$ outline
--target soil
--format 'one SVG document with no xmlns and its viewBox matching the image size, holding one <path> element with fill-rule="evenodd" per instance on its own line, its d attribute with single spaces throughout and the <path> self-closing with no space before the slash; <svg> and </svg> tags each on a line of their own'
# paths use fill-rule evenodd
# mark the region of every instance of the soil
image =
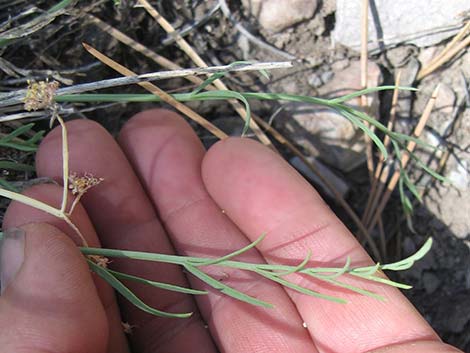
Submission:
<svg viewBox="0 0 470 353">
<path fill-rule="evenodd" d="M 420 81 L 415 79 L 416 65 L 421 66 L 443 48 L 446 42 L 429 48 L 401 45 L 370 57 L 370 61 L 379 65 L 383 84 L 393 84 L 393 76 L 402 68 L 405 80 L 421 89 L 420 93 L 401 95 L 396 128 L 409 134 L 419 117 L 430 93 L 439 82 L 445 85 L 445 94 L 428 124 L 423 137 L 429 142 L 443 146 L 449 157 L 441 170 L 454 184 L 436 182 L 411 164 L 410 175 L 424 193 L 423 203 L 416 203 L 413 215 L 408 220 L 404 215 L 398 193 L 394 193 L 383 214 L 384 231 L 387 236 L 387 260 L 392 261 L 411 254 L 431 235 L 435 244 L 426 258 L 408 271 L 398 274 L 398 280 L 415 285 L 413 289 L 404 292 L 444 340 L 470 353 L 470 197 L 469 165 L 470 105 L 465 80 L 470 78 L 470 53 L 464 50 L 441 69 Z M 100 80 L 117 76 L 111 70 L 100 64 L 84 51 L 80 43 L 85 41 L 134 71 L 142 73 L 160 70 L 156 64 L 98 29 L 85 17 L 85 13 L 91 13 L 163 56 L 184 67 L 194 66 L 173 44 L 164 44 L 170 37 L 141 9 L 133 7 L 133 1 L 121 0 L 118 5 L 108 1 L 78 2 L 72 10 L 57 18 L 47 26 L 0 49 L 0 91 L 9 91 L 25 87 L 27 79 L 43 80 L 47 77 L 60 81 L 62 86 Z M 263 29 L 239 0 L 228 1 L 235 20 L 259 39 L 297 58 L 295 68 L 287 72 L 273 72 L 269 82 L 257 75 L 231 75 L 225 80 L 231 89 L 246 91 L 258 90 L 316 96 L 333 75 L 360 58 L 358 53 L 345 47 L 331 45 L 331 37 L 335 22 L 335 1 L 321 1 L 312 19 L 305 20 L 279 33 L 271 33 Z M 219 9 L 206 21 L 197 26 L 185 37 L 209 65 L 225 64 L 240 60 L 276 61 L 285 59 L 246 40 Z M 115 135 L 125 121 L 135 113 L 154 104 L 64 104 L 64 108 L 73 108 L 74 113 L 64 118 L 69 119 L 79 117 L 97 120 Z M 153 2 L 162 15 L 179 30 L 195 23 L 216 5 L 216 1 L 181 1 Z M 330 165 L 320 156 L 315 156 L 349 184 L 348 202 L 359 215 L 363 213 L 370 187 L 365 162 L 346 172 Z M 227 104 L 204 102 L 189 105 L 229 133 L 239 134 L 241 122 Z M 54 1 L 36 1 L 35 6 L 21 0 L 10 3 L 0 2 L 0 32 L 24 22 L 28 17 L 14 18 L 28 9 L 37 14 L 54 5 Z M 283 105 L 279 103 L 253 102 L 252 109 L 267 120 Z M 391 92 L 378 94 L 379 119 L 386 123 L 390 115 Z M 4 177 L 22 187 L 34 181 L 34 175 L 3 170 Z M 320 189 L 328 202 L 354 233 L 357 229 L 337 202 Z M 171 80 L 161 85 L 167 92 L 188 91 L 192 87 L 182 80 Z M 2 150 L 0 157 L 27 163 L 33 161 L 30 154 Z M 432 167 L 438 167 L 442 156 L 420 149 L 420 156 Z M 284 127 L 281 119 L 275 118 L 274 125 L 296 145 L 298 136 Z M 216 140 L 199 127 L 195 127 L 207 147 Z M 142 91 L 134 86 L 119 89 L 120 93 Z M 1 124 L 0 131 L 7 132 L 14 128 L 15 124 Z M 293 155 L 282 146 L 277 146 L 288 161 Z M 0 115 L 20 111 L 21 107 L 0 110 Z M 47 128 L 47 119 L 37 119 L 37 128 Z M 3 198 L 0 202 L 0 217 L 8 203 Z M 312 153 L 299 146 L 307 157 Z M 4 61 L 14 65 L 13 70 Z"/>
</svg>

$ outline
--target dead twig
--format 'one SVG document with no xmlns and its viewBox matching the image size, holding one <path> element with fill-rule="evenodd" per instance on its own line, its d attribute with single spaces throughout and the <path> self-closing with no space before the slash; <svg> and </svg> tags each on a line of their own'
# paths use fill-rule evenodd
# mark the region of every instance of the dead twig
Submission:
<svg viewBox="0 0 470 353">
<path fill-rule="evenodd" d="M 260 47 L 268 51 L 285 59 L 290 60 L 295 60 L 298 58 L 293 55 L 283 51 L 263 41 L 251 33 L 236 20 L 233 16 L 225 0 L 219 0 L 219 4 L 223 14 L 230 20 L 238 31 L 243 35 L 251 42 Z"/>
<path fill-rule="evenodd" d="M 382 173 L 384 166 L 385 159 L 381 156 L 374 172 L 373 181 L 369 195 L 369 196 L 362 220 L 363 224 L 367 225 L 370 220 L 371 212 L 376 208 L 378 200 L 380 197 L 383 187 L 382 183 L 384 178 L 386 182 L 388 176 L 386 172 L 382 177 Z M 387 124 L 387 128 L 391 131 L 393 127 L 396 117 L 396 109 L 398 101 L 398 95 L 399 91 L 398 88 L 395 88 L 393 94 L 392 101 L 392 105 L 390 113 L 390 118 Z M 401 69 L 397 74 L 395 81 L 395 86 L 399 87 L 400 82 L 401 78 Z M 384 145 L 386 149 L 389 146 L 390 138 L 387 134 L 384 139 Z M 380 190 L 377 190 L 378 184 Z"/>
<path fill-rule="evenodd" d="M 207 67 L 208 65 L 204 61 L 192 48 L 186 40 L 177 34 L 177 33 L 170 23 L 162 16 L 158 12 L 147 0 L 138 0 L 139 2 L 145 9 L 160 25 L 167 33 L 174 36 L 177 44 L 191 59 L 195 64 L 201 67 Z M 270 140 L 259 127 L 254 120 L 250 119 L 249 121 L 249 125 L 260 141 L 267 146 L 273 149 L 275 149 Z M 244 121 L 247 121 L 248 116 L 245 108 L 236 100 L 229 100 L 229 102 Z M 228 88 L 219 78 L 213 82 L 214 86 L 221 90 L 228 90 Z"/>
<path fill-rule="evenodd" d="M 469 20 L 461 30 L 443 50 L 440 54 L 435 57 L 428 65 L 420 70 L 417 76 L 417 79 L 420 80 L 435 71 L 442 66 L 470 44 L 470 35 L 464 38 L 465 34 L 470 28 L 470 22 Z"/>
<path fill-rule="evenodd" d="M 187 77 L 197 75 L 205 75 L 224 71 L 229 72 L 269 70 L 280 68 L 288 68 L 293 66 L 291 62 L 274 62 L 270 63 L 244 63 L 220 66 L 216 66 L 200 68 L 195 68 L 167 71 L 162 71 L 126 77 L 122 77 L 71 86 L 71 87 L 60 88 L 56 91 L 56 95 L 75 94 L 95 90 L 107 88 L 160 80 L 181 77 Z M 11 105 L 23 103 L 27 89 L 23 89 L 12 92 L 4 93 L 0 93 L 0 107 L 10 106 Z"/>
<path fill-rule="evenodd" d="M 369 232 L 374 228 L 378 221 L 389 199 L 391 194 L 395 188 L 398 181 L 400 177 L 400 169 L 396 169 L 387 186 L 387 188 L 374 214 L 368 227 L 367 228 Z M 417 138 L 420 136 L 425 126 L 434 106 L 439 90 L 439 84 L 434 91 L 425 108 L 423 112 L 413 133 L 413 136 Z M 411 154 L 416 146 L 416 141 L 409 141 L 405 152 L 402 156 L 400 162 L 400 168 L 405 169 L 409 161 Z"/>
<path fill-rule="evenodd" d="M 217 137 L 223 139 L 228 137 L 225 133 L 201 116 L 182 103 L 178 102 L 170 95 L 165 92 L 155 85 L 149 82 L 138 82 L 137 84 L 154 94 L 158 96 L 164 101 L 169 104 L 182 113 L 202 126 Z M 96 58 L 105 64 L 123 75 L 130 76 L 135 76 L 135 73 L 91 47 L 90 45 L 83 43 L 84 46 L 87 51 Z"/>
</svg>

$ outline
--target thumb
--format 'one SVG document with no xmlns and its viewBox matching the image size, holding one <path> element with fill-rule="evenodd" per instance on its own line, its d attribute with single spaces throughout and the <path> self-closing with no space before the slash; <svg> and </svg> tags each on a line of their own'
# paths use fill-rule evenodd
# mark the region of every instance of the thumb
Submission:
<svg viewBox="0 0 470 353">
<path fill-rule="evenodd" d="M 86 263 L 74 244 L 66 235 L 56 228 L 47 224 L 30 224 L 4 232 L 0 249 L 0 346 L 3 353 L 39 353 L 43 352 L 98 353 L 105 353 L 108 336 L 108 330 L 106 316 L 98 296 Z"/>
</svg>

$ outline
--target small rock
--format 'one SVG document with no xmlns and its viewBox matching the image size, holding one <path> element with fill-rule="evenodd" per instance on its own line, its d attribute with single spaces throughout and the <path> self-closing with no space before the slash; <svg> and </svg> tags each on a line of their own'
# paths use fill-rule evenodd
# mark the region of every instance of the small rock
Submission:
<svg viewBox="0 0 470 353">
<path fill-rule="evenodd" d="M 318 157 L 326 163 L 344 171 L 352 170 L 365 160 L 363 139 L 360 134 L 349 121 L 337 113 L 325 108 L 320 108 L 305 104 L 296 104 L 284 114 L 276 120 L 285 131 L 290 138 L 307 151 L 307 155 Z"/>
<path fill-rule="evenodd" d="M 451 115 L 453 111 L 456 98 L 454 91 L 446 84 L 441 84 L 437 98 L 435 104 L 434 109 L 440 113 L 446 115 Z"/>
<path fill-rule="evenodd" d="M 431 46 L 433 47 L 423 48 L 418 55 L 418 59 L 423 67 L 427 66 L 442 50 L 443 49 L 438 46 Z"/>
<path fill-rule="evenodd" d="M 323 83 L 327 83 L 328 82 L 334 77 L 334 73 L 331 71 L 326 71 L 321 74 L 321 79 Z"/>
<path fill-rule="evenodd" d="M 462 57 L 462 67 L 461 65 L 462 72 L 465 77 L 469 77 L 470 75 L 470 51 L 467 50 Z"/>
<path fill-rule="evenodd" d="M 385 56 L 386 60 L 395 68 L 402 67 L 406 65 L 411 57 L 416 55 L 417 51 L 417 48 L 413 46 L 409 46 L 403 45 L 405 46 L 400 46 L 390 49 L 386 51 Z"/>
<path fill-rule="evenodd" d="M 416 58 L 412 57 L 408 60 L 408 61 L 405 67 L 401 68 L 402 72 L 400 81 L 400 85 L 403 86 L 412 86 L 415 81 L 421 66 L 419 62 Z"/>
<path fill-rule="evenodd" d="M 345 197 L 349 190 L 349 186 L 345 181 L 317 159 L 312 157 L 307 157 L 308 161 L 315 166 L 315 167 L 324 179 L 327 179 L 342 196 Z M 296 157 L 291 158 L 289 162 L 295 168 L 311 182 L 317 185 L 327 194 L 332 198 L 336 197 L 324 183 L 321 178 L 310 169 L 299 157 L 295 156 Z"/>
<path fill-rule="evenodd" d="M 470 177 L 466 161 L 464 160 L 457 164 L 455 168 L 448 172 L 447 177 L 453 186 L 462 191 L 466 191 L 470 189 Z"/>
<path fill-rule="evenodd" d="M 316 73 L 313 73 L 308 79 L 308 84 L 314 88 L 317 88 L 324 84 L 323 83 L 323 82 L 320 74 Z"/>
<path fill-rule="evenodd" d="M 436 291 L 436 289 L 440 286 L 441 282 L 441 280 L 433 273 L 429 271 L 425 271 L 423 275 L 422 282 L 423 285 L 425 290 L 428 294 L 431 294 Z"/>
<path fill-rule="evenodd" d="M 393 1 L 387 0 L 377 0 L 370 2 L 368 27 L 369 35 L 369 51 L 380 51 L 401 43 L 407 43 L 422 47 L 430 46 L 450 37 L 456 34 L 461 27 L 463 18 L 459 15 L 469 8 L 468 0 L 459 0 L 447 1 L 444 6 L 442 0 L 397 0 Z M 361 37 L 361 20 L 362 0 L 337 0 L 336 23 L 333 34 L 335 41 L 357 51 L 360 49 Z"/>
<path fill-rule="evenodd" d="M 314 88 L 318 88 L 329 81 L 334 77 L 334 73 L 331 71 L 327 71 L 320 74 L 321 73 L 315 73 L 311 75 L 308 79 L 308 84 Z"/>
<path fill-rule="evenodd" d="M 333 71 L 339 71 L 344 69 L 348 67 L 349 65 L 349 60 L 347 59 L 343 59 L 336 61 L 333 63 L 332 63 L 331 67 Z"/>
<path fill-rule="evenodd" d="M 336 97 L 342 95 L 348 94 L 361 89 L 360 79 L 361 77 L 360 61 L 351 61 L 349 66 L 342 70 L 334 72 L 334 77 L 325 85 L 319 91 L 321 95 L 335 96 Z M 378 65 L 371 61 L 368 61 L 368 70 L 367 79 L 369 87 L 375 87 L 379 85 L 382 79 L 381 71 Z M 354 104 L 359 102 L 359 100 L 353 101 L 349 102 Z"/>
<path fill-rule="evenodd" d="M 252 15 L 257 18 L 261 26 L 266 30 L 273 32 L 279 32 L 300 22 L 312 18 L 318 6 L 318 0 L 243 0 L 242 2 L 244 7 L 249 10 Z"/>
<path fill-rule="evenodd" d="M 281 115 L 278 122 L 289 137 L 306 150 L 310 156 L 314 156 L 342 171 L 350 171 L 365 161 L 365 145 L 362 131 L 356 129 L 352 123 L 338 113 L 329 109 L 308 104 L 300 103 L 291 105 L 286 111 L 287 115 Z M 353 92 L 360 88 L 360 63 L 356 60 L 346 69 L 335 73 L 333 78 L 318 89 L 320 95 L 335 97 Z M 375 64 L 369 61 L 368 70 L 368 81 L 371 87 L 379 85 L 381 78 L 380 68 Z M 374 104 L 370 114 L 376 116 L 378 107 Z M 353 100 L 348 103 L 358 106 L 359 100 Z M 370 104 L 377 95 L 370 95 Z"/>
</svg>

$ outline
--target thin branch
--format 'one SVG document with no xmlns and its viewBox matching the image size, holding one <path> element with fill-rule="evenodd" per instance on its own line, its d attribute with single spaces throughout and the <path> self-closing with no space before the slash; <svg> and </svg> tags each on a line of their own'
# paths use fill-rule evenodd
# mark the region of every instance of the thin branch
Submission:
<svg viewBox="0 0 470 353">
<path fill-rule="evenodd" d="M 368 73 L 368 18 L 369 0 L 362 0 L 361 23 L 361 51 L 360 55 L 361 85 L 361 89 L 366 89 L 368 86 L 368 79 L 367 81 Z M 366 146 L 366 150 L 367 166 L 369 174 L 369 178 L 372 186 L 373 180 L 373 174 L 374 166 L 373 155 L 372 140 L 365 133 L 364 138 Z M 368 100 L 366 95 L 362 95 L 360 98 L 360 104 L 364 109 L 368 110 Z M 369 127 L 368 122 L 365 126 Z M 372 129 L 373 132 L 373 126 Z"/>
<path fill-rule="evenodd" d="M 221 9 L 223 13 L 233 24 L 238 31 L 243 35 L 251 42 L 258 46 L 283 58 L 289 60 L 296 60 L 297 57 L 281 50 L 261 40 L 255 36 L 239 23 L 236 20 L 232 15 L 230 10 L 225 0 L 219 0 L 219 4 Z"/>
<path fill-rule="evenodd" d="M 266 62 L 262 63 L 237 63 L 229 65 L 216 66 L 201 68 L 193 68 L 177 70 L 155 72 L 139 75 L 109 79 L 62 88 L 56 89 L 56 95 L 73 94 L 107 88 L 141 83 L 180 77 L 187 77 L 193 75 L 204 75 L 222 72 L 232 72 L 253 71 L 268 70 L 286 68 L 290 68 L 293 66 L 291 62 Z M 7 93 L 0 93 L 0 107 L 23 103 L 27 89 L 23 89 Z"/>
<path fill-rule="evenodd" d="M 169 22 L 162 16 L 158 12 L 147 0 L 138 0 L 149 14 L 153 17 L 168 34 L 174 35 L 177 44 L 191 59 L 195 64 L 202 67 L 206 67 L 208 66 L 202 58 L 192 48 L 186 40 L 178 34 Z M 263 144 L 273 149 L 275 149 L 268 137 L 264 133 L 253 119 L 249 119 L 249 126 Z M 247 121 L 248 115 L 246 110 L 237 100 L 229 100 L 229 102 L 244 121 Z M 219 78 L 212 83 L 220 90 L 228 90 L 228 88 Z"/>
<path fill-rule="evenodd" d="M 374 175 L 373 182 L 369 196 L 364 214 L 362 218 L 363 224 L 367 226 L 368 222 L 370 221 L 371 211 L 375 209 L 382 190 L 377 191 L 377 184 L 382 181 L 381 175 L 385 160 L 381 155 L 379 161 L 375 169 Z M 392 105 L 390 113 L 390 118 L 387 124 L 387 127 L 391 132 L 396 118 L 396 109 L 398 101 L 399 86 L 401 78 L 401 70 L 399 70 L 396 77 L 395 82 L 396 87 L 394 90 L 392 100 Z M 389 135 L 385 135 L 384 141 L 384 145 L 387 149 L 388 145 L 389 147 L 390 139 Z M 387 176 L 388 179 L 388 173 Z"/>
<path fill-rule="evenodd" d="M 178 101 L 155 85 L 149 82 L 139 82 L 138 84 L 153 94 L 159 96 L 162 100 L 171 105 L 176 109 L 202 126 L 216 136 L 221 139 L 227 138 L 228 136 L 214 125 L 188 107 Z M 136 74 L 130 70 L 111 59 L 90 46 L 84 43 L 84 47 L 89 53 L 102 62 L 116 71 L 123 75 L 130 76 L 135 76 Z"/>
<path fill-rule="evenodd" d="M 209 11 L 200 18 L 193 21 L 192 23 L 185 27 L 181 29 L 178 33 L 179 36 L 183 37 L 187 35 L 194 30 L 204 24 L 208 21 L 217 13 L 220 8 L 220 4 L 218 3 L 217 3 Z M 163 40 L 162 39 L 161 45 L 165 46 L 169 45 L 175 42 L 175 37 L 171 35 L 168 36 L 168 37 Z"/>
</svg>

